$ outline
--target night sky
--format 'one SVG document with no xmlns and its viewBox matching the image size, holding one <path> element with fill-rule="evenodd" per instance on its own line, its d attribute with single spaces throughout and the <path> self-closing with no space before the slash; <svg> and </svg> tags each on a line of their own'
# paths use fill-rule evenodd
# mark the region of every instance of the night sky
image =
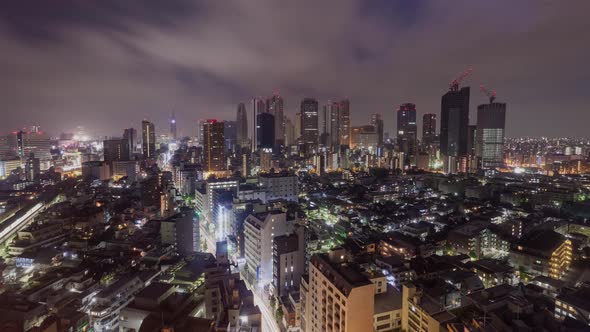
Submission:
<svg viewBox="0 0 590 332">
<path fill-rule="evenodd" d="M 174 109 L 182 135 L 195 135 L 196 120 L 203 118 L 235 119 L 236 104 L 256 96 L 268 96 L 277 90 L 285 98 L 287 114 L 294 114 L 303 96 L 317 97 L 322 104 L 329 99 L 350 98 L 353 126 L 369 123 L 371 112 L 384 113 L 386 132 L 394 133 L 394 109 L 403 102 L 416 103 L 419 117 L 426 112 L 440 113 L 440 98 L 454 77 L 472 65 L 474 72 L 465 82 L 472 87 L 471 122 L 475 123 L 475 106 L 488 100 L 477 88 L 483 83 L 497 91 L 499 102 L 508 102 L 507 131 L 508 136 L 589 136 L 590 112 L 590 1 L 508 0 L 423 1 L 417 0 L 215 0 L 205 1 L 161 0 L 5 0 L 0 5 L 0 131 L 7 132 L 26 125 L 38 124 L 53 134 L 70 131 L 79 125 L 85 126 L 90 134 L 121 135 L 123 127 L 138 126 L 143 117 L 155 122 L 157 131 L 168 132 L 167 119 Z"/>
</svg>

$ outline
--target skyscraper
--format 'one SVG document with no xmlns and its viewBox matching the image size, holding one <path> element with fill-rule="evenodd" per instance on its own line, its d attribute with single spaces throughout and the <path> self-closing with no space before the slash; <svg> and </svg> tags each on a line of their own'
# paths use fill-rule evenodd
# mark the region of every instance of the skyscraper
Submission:
<svg viewBox="0 0 590 332">
<path fill-rule="evenodd" d="M 204 139 L 203 148 L 205 165 L 204 169 L 208 172 L 222 171 L 226 169 L 225 164 L 225 153 L 224 130 L 225 130 L 224 123 L 213 119 L 208 119 L 203 126 L 203 133 Z"/>
<path fill-rule="evenodd" d="M 275 145 L 278 146 L 284 145 L 285 137 L 284 106 L 284 102 L 282 97 L 276 92 L 274 95 L 266 100 L 266 111 L 274 116 L 275 124 Z"/>
<path fill-rule="evenodd" d="M 253 98 L 251 102 L 252 106 L 252 121 L 251 126 L 249 131 L 251 136 L 251 151 L 254 152 L 258 149 L 258 126 L 257 122 L 258 118 L 258 114 L 266 112 L 266 105 L 264 101 L 265 100 Z M 273 135 L 274 138 L 274 132 Z"/>
<path fill-rule="evenodd" d="M 146 120 L 142 120 L 142 151 L 144 159 L 154 158 L 155 156 L 156 145 L 155 128 L 154 124 Z"/>
<path fill-rule="evenodd" d="M 384 124 L 382 116 L 380 113 L 375 113 L 371 115 L 371 124 L 375 129 L 376 134 L 377 132 L 377 144 L 379 145 L 383 144 L 384 126 Z"/>
<path fill-rule="evenodd" d="M 401 104 L 397 112 L 397 127 L 398 141 L 400 152 L 404 152 L 405 158 L 404 165 L 408 166 L 414 163 L 417 150 L 417 136 L 416 113 L 416 108 L 415 104 L 409 103 Z"/>
<path fill-rule="evenodd" d="M 170 121 L 170 138 L 174 139 L 175 141 L 177 138 L 177 129 L 175 113 L 173 111 L 172 114 Z"/>
<path fill-rule="evenodd" d="M 422 137 L 422 141 L 424 145 L 428 145 L 432 143 L 436 136 L 436 114 L 430 113 L 428 113 L 423 115 L 423 120 Z"/>
<path fill-rule="evenodd" d="M 466 157 L 467 153 L 469 114 L 469 105 L 470 91 L 469 87 L 464 87 L 459 90 L 457 87 L 453 87 L 449 92 L 442 96 L 441 107 L 440 140 L 440 147 L 442 156 L 444 160 L 444 168 L 447 173 L 452 173 L 457 171 L 456 165 L 462 157 Z"/>
<path fill-rule="evenodd" d="M 129 160 L 131 160 L 134 152 L 136 151 L 137 135 L 137 130 L 134 128 L 125 128 L 124 131 L 123 135 L 123 139 L 127 140 L 127 144 L 129 148 Z"/>
<path fill-rule="evenodd" d="M 340 137 L 338 144 L 341 145 L 350 146 L 351 133 L 350 112 L 350 103 L 348 99 L 345 99 L 335 104 L 337 108 L 338 112 L 338 125 Z"/>
<path fill-rule="evenodd" d="M 274 128 L 276 122 L 273 115 L 270 113 L 265 112 L 257 115 L 257 149 L 273 149 L 275 142 L 275 126 Z"/>
<path fill-rule="evenodd" d="M 104 161 L 108 163 L 112 163 L 114 161 L 124 161 L 129 160 L 130 153 L 129 152 L 129 144 L 127 139 L 115 138 L 111 138 L 113 139 L 108 139 L 103 141 L 103 151 Z"/>
<path fill-rule="evenodd" d="M 318 101 L 312 98 L 306 98 L 302 100 L 300 107 L 301 117 L 302 138 L 305 144 L 309 151 L 317 148 L 318 142 Z"/>
<path fill-rule="evenodd" d="M 492 101 L 491 103 L 479 105 L 477 111 L 477 122 L 475 151 L 480 167 L 485 169 L 502 167 L 504 164 L 503 159 L 505 128 L 506 103 L 497 103 Z"/>
<path fill-rule="evenodd" d="M 285 116 L 285 145 L 287 146 L 291 146 L 296 144 L 295 131 L 295 127 L 292 121 L 289 117 Z"/>
<path fill-rule="evenodd" d="M 236 129 L 237 143 L 240 147 L 245 148 L 248 146 L 248 124 L 247 113 L 246 108 L 244 103 L 239 103 L 237 108 L 236 123 Z"/>
<path fill-rule="evenodd" d="M 234 121 L 224 121 L 224 132 L 225 150 L 228 151 L 235 151 L 237 142 L 237 133 L 236 122 Z"/>
</svg>

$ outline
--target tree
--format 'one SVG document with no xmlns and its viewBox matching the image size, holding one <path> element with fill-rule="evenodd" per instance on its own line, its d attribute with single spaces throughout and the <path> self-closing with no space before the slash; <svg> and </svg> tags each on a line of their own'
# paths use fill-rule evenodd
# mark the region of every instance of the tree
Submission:
<svg viewBox="0 0 590 332">
<path fill-rule="evenodd" d="M 281 306 L 279 306 L 279 309 L 278 307 L 275 313 L 275 317 L 278 323 L 279 322 L 282 320 L 282 319 L 284 315 L 283 311 Z"/>
</svg>

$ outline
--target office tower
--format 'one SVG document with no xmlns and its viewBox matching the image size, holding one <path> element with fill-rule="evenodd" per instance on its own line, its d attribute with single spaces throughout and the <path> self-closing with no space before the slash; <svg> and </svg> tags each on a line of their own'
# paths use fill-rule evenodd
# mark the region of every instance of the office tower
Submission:
<svg viewBox="0 0 590 332">
<path fill-rule="evenodd" d="M 478 163 L 476 155 L 476 141 L 477 125 L 468 125 L 467 136 L 467 155 L 466 159 L 467 167 L 467 171 L 472 173 L 477 171 L 478 167 Z"/>
<path fill-rule="evenodd" d="M 338 114 L 338 127 L 340 136 L 338 144 L 341 145 L 350 146 L 351 132 L 350 113 L 350 103 L 348 99 L 346 99 L 334 104 L 337 108 Z"/>
<path fill-rule="evenodd" d="M 440 147 L 442 156 L 444 160 L 444 168 L 447 173 L 453 173 L 457 171 L 465 171 L 457 167 L 457 164 L 461 162 L 461 159 L 466 157 L 467 153 L 468 130 L 469 118 L 469 107 L 470 91 L 469 87 L 464 87 L 459 90 L 457 86 L 453 86 L 449 92 L 442 96 L 441 105 L 440 140 Z"/>
<path fill-rule="evenodd" d="M 228 151 L 235 151 L 237 142 L 237 126 L 235 121 L 224 121 L 224 134 L 225 150 Z"/>
<path fill-rule="evenodd" d="M 275 124 L 274 126 L 275 130 L 274 138 L 275 136 L 275 146 L 280 146 L 284 145 L 285 140 L 284 136 L 285 136 L 284 108 L 284 102 L 282 97 L 276 92 L 274 95 L 266 100 L 266 111 L 274 116 Z"/>
<path fill-rule="evenodd" d="M 415 158 L 417 151 L 417 136 L 416 113 L 416 109 L 415 104 L 409 103 L 401 104 L 397 112 L 397 125 L 398 143 L 400 152 L 404 153 L 405 159 L 404 166 L 409 166 L 415 163 Z"/>
<path fill-rule="evenodd" d="M 40 130 L 38 126 L 33 126 L 27 131 L 22 130 L 12 134 L 9 138 L 9 144 L 11 145 L 17 156 L 24 160 L 32 153 L 43 162 L 44 161 L 51 161 L 51 155 L 50 150 L 51 146 L 49 136 Z"/>
<path fill-rule="evenodd" d="M 124 129 L 123 137 L 127 142 L 127 144 L 129 148 L 129 160 L 132 159 L 133 154 L 136 150 L 137 138 L 137 130 L 133 128 L 126 128 L 128 129 Z"/>
<path fill-rule="evenodd" d="M 39 158 L 35 158 L 35 157 L 34 153 L 31 153 L 27 159 L 26 161 L 25 170 L 25 174 L 27 181 L 38 182 L 40 173 L 40 162 Z"/>
<path fill-rule="evenodd" d="M 295 129 L 295 140 L 300 140 L 298 139 L 302 136 L 301 119 L 301 113 L 299 112 L 298 111 L 295 115 L 295 119 L 294 123 Z"/>
<path fill-rule="evenodd" d="M 257 124 L 258 119 L 258 115 L 266 111 L 266 105 L 264 100 L 254 98 L 251 103 L 252 105 L 252 116 L 251 114 L 252 121 L 249 132 L 251 136 L 251 151 L 253 152 L 257 151 L 258 147 L 258 122 Z M 274 139 L 274 131 L 273 133 L 273 141 Z M 273 132 L 274 130 L 274 123 L 273 125 Z M 273 119 L 274 122 L 274 116 Z"/>
<path fill-rule="evenodd" d="M 261 113 L 257 115 L 257 144 L 257 149 L 273 149 L 275 142 L 275 134 L 276 132 L 274 127 L 276 122 L 273 115 L 270 113 Z"/>
<path fill-rule="evenodd" d="M 236 121 L 237 133 L 236 132 L 237 139 L 237 143 L 240 147 L 244 148 L 248 147 L 249 142 L 248 135 L 248 124 L 247 113 L 246 108 L 244 103 L 239 103 L 237 109 Z"/>
<path fill-rule="evenodd" d="M 284 235 L 278 236 L 273 239 L 273 272 L 272 293 L 278 298 L 288 295 L 291 292 L 298 292 L 301 278 L 305 271 L 305 236 L 304 232 L 305 228 L 302 226 L 296 226 L 295 232 L 288 235 Z"/>
<path fill-rule="evenodd" d="M 383 143 L 384 128 L 384 124 L 382 116 L 380 113 L 375 113 L 371 115 L 371 124 L 375 129 L 376 134 L 377 132 L 377 141 L 378 145 L 382 145 Z"/>
<path fill-rule="evenodd" d="M 153 123 L 143 119 L 142 124 L 142 151 L 144 159 L 155 158 L 156 142 L 155 127 Z"/>
<path fill-rule="evenodd" d="M 436 114 L 430 113 L 428 113 L 423 115 L 423 120 L 422 141 L 425 146 L 429 145 L 430 144 L 435 140 L 436 134 Z"/>
<path fill-rule="evenodd" d="M 114 161 L 124 161 L 129 160 L 130 153 L 129 152 L 128 139 L 114 138 L 113 139 L 103 140 L 103 153 L 104 161 L 110 164 Z"/>
<path fill-rule="evenodd" d="M 177 138 L 177 127 L 175 114 L 173 111 L 172 114 L 170 121 L 170 138 L 174 139 L 175 141 Z"/>
<path fill-rule="evenodd" d="M 316 99 L 310 98 L 306 98 L 302 100 L 300 107 L 301 117 L 302 138 L 308 152 L 310 152 L 316 148 L 318 144 L 318 103 Z"/>
<path fill-rule="evenodd" d="M 370 125 L 366 125 L 364 126 L 356 126 L 352 127 L 351 132 L 351 140 L 350 147 L 354 149 L 356 148 L 365 149 L 375 149 L 378 145 L 378 134 L 376 131 L 374 126 Z"/>
<path fill-rule="evenodd" d="M 2 135 L 4 136 L 0 136 L 0 159 L 9 157 L 14 152 L 11 148 L 10 144 L 10 140 L 9 136 L 8 136 Z"/>
<path fill-rule="evenodd" d="M 477 117 L 476 144 L 475 148 L 477 158 L 482 169 L 503 167 L 504 163 L 503 158 L 505 129 L 506 103 L 502 103 L 490 102 L 492 103 L 479 105 L 477 111 Z"/>
<path fill-rule="evenodd" d="M 371 280 L 359 270 L 345 261 L 343 249 L 339 251 L 332 251 L 328 254 L 317 254 L 311 257 L 311 261 L 309 265 L 309 279 L 308 290 L 305 295 L 306 300 L 305 309 L 306 332 L 333 331 L 349 332 L 366 331 L 373 331 L 375 287 Z"/>
<path fill-rule="evenodd" d="M 248 215 L 244 222 L 245 231 L 244 232 L 244 237 L 246 252 L 246 263 L 248 267 L 248 271 L 253 274 L 257 282 L 267 282 L 272 280 L 273 274 L 273 238 L 292 232 L 293 221 L 287 219 L 286 212 L 275 210 L 274 211 L 252 214 Z"/>
<path fill-rule="evenodd" d="M 225 158 L 224 123 L 214 119 L 210 119 L 205 122 L 203 129 L 204 143 L 203 148 L 205 163 L 204 170 L 208 172 L 223 171 L 226 169 L 225 162 Z"/>
<path fill-rule="evenodd" d="M 196 136 L 200 145 L 204 145 L 204 127 L 207 120 L 201 119 L 197 122 L 197 134 Z"/>
<path fill-rule="evenodd" d="M 296 144 L 295 129 L 295 127 L 292 121 L 289 117 L 285 116 L 285 146 L 291 146 Z"/>
</svg>

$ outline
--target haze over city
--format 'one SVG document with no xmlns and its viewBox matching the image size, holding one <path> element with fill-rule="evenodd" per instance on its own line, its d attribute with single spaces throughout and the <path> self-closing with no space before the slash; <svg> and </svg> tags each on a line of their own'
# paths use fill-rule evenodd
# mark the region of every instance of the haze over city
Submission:
<svg viewBox="0 0 590 332">
<path fill-rule="evenodd" d="M 476 88 L 482 83 L 498 91 L 498 99 L 509 104 L 506 129 L 508 136 L 587 136 L 588 104 L 590 40 L 588 19 L 589 2 L 578 0 L 559 6 L 547 1 L 458 1 L 451 4 L 439 1 L 339 0 L 280 3 L 269 0 L 240 1 L 236 2 L 172 0 L 168 1 L 25 1 L 3 3 L 0 9 L 0 39 L 3 45 L 0 60 L 3 118 L 0 131 L 6 132 L 29 125 L 39 125 L 55 135 L 82 125 L 95 135 L 116 135 L 126 126 L 138 126 L 142 118 L 153 120 L 158 128 L 164 128 L 171 111 L 176 111 L 180 134 L 188 136 L 196 134 L 196 120 L 203 118 L 233 119 L 236 103 L 279 91 L 285 100 L 285 113 L 293 115 L 303 97 L 315 97 L 321 102 L 349 97 L 353 124 L 365 123 L 369 113 L 383 113 L 387 132 L 394 132 L 394 109 L 404 102 L 416 103 L 419 114 L 440 112 L 440 98 L 453 78 L 471 66 L 475 69 L 466 84 Z M 485 95 L 474 92 L 471 99 L 473 105 L 486 100 Z"/>
</svg>

